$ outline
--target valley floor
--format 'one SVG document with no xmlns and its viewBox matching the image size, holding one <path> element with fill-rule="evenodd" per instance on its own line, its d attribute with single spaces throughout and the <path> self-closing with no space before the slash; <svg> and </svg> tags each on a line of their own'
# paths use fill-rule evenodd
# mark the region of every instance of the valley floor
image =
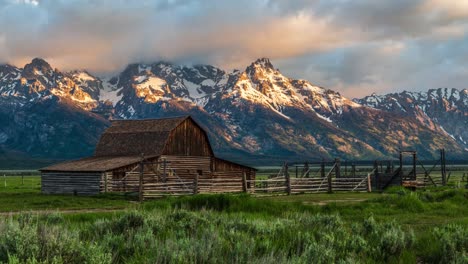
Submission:
<svg viewBox="0 0 468 264">
<path fill-rule="evenodd" d="M 155 200 L 137 203 L 132 196 L 114 195 L 102 195 L 91 197 L 40 194 L 40 178 L 36 176 L 14 177 L 0 180 L 0 250 L 0 262 L 20 262 L 31 261 L 65 263 L 166 263 L 194 262 L 211 263 L 227 262 L 244 263 L 286 262 L 303 263 L 357 262 L 374 263 L 386 262 L 397 263 L 468 263 L 468 190 L 454 187 L 434 188 L 413 192 L 399 188 L 391 189 L 383 193 L 348 193 L 293 195 L 289 196 L 254 197 L 247 195 L 201 195 Z"/>
</svg>

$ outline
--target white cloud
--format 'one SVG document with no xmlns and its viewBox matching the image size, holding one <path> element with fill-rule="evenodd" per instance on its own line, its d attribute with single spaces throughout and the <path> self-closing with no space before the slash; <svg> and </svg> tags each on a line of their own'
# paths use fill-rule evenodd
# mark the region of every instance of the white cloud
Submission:
<svg viewBox="0 0 468 264">
<path fill-rule="evenodd" d="M 384 1 L 365 0 L 347 1 L 336 0 L 322 1 L 290 0 L 251 1 L 247 0 L 231 1 L 198 0 L 132 1 L 30 0 L 0 0 L 0 61 L 21 65 L 35 57 L 42 57 L 50 61 L 52 65 L 63 69 L 86 68 L 96 72 L 109 72 L 121 70 L 128 63 L 142 61 L 148 62 L 162 59 L 182 63 L 210 63 L 225 68 L 237 68 L 242 67 L 259 57 L 270 57 L 284 71 L 296 77 L 308 79 L 320 85 L 341 90 L 349 94 L 364 88 L 378 91 L 392 89 L 396 86 L 403 88 L 436 83 L 434 71 L 441 69 L 454 79 L 444 81 L 459 83 L 466 80 L 464 75 L 457 74 L 466 62 L 457 50 L 466 50 L 468 26 L 468 1 L 422 0 L 408 1 L 404 0 Z M 400 78 L 412 72 L 411 78 Z"/>
</svg>

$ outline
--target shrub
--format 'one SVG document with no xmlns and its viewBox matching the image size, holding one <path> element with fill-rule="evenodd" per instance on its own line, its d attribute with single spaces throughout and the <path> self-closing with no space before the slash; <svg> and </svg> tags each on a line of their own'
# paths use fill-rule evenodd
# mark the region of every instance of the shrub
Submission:
<svg viewBox="0 0 468 264">
<path fill-rule="evenodd" d="M 400 197 L 396 198 L 396 207 L 399 209 L 404 210 L 408 212 L 422 212 L 425 210 L 425 206 L 423 202 L 419 199 L 419 197 L 417 193 L 411 192 L 411 193 L 403 195 Z"/>
<path fill-rule="evenodd" d="M 369 248 L 369 254 L 373 256 L 376 259 L 383 259 L 387 260 L 391 257 L 397 257 L 401 255 L 405 248 L 409 248 L 414 244 L 415 238 L 413 231 L 411 230 L 405 232 L 394 222 L 380 224 L 375 221 L 373 217 L 370 217 L 364 221 L 361 229 L 359 232 L 359 227 L 354 227 L 362 236 L 367 239 L 367 243 L 374 246 L 373 248 Z"/>
<path fill-rule="evenodd" d="M 468 228 L 457 225 L 448 225 L 441 228 L 435 228 L 433 232 L 440 245 L 440 250 L 438 254 L 441 262 L 450 263 L 468 263 Z"/>
<path fill-rule="evenodd" d="M 202 209 L 197 211 L 170 208 L 140 212 L 133 211 L 110 215 L 105 219 L 93 219 L 71 223 L 59 214 L 41 216 L 26 214 L 0 221 L 0 262 L 21 263 L 27 262 L 36 263 L 44 262 L 67 263 L 183 263 L 191 262 L 202 263 L 271 263 L 275 262 L 304 263 L 348 263 L 413 262 L 422 260 L 426 262 L 459 263 L 467 260 L 467 227 L 452 225 L 436 229 L 414 246 L 414 234 L 411 229 L 404 229 L 394 222 L 376 221 L 373 216 L 362 220 L 343 218 L 337 214 L 317 213 L 298 210 L 295 204 L 292 210 L 280 213 L 275 210 L 291 204 L 282 203 L 272 210 L 273 215 L 249 212 L 261 201 L 241 196 L 230 198 L 220 196 L 206 203 L 196 199 L 195 207 L 208 204 L 224 211 Z M 421 198 L 411 193 L 398 196 L 394 195 L 385 198 L 383 206 L 388 203 L 397 204 L 401 199 L 418 200 L 422 203 Z M 241 209 L 241 201 L 252 202 L 247 212 L 235 212 Z M 409 207 L 402 203 L 398 209 Z"/>
<path fill-rule="evenodd" d="M 117 220 L 112 222 L 111 225 L 112 232 L 115 234 L 123 233 L 127 233 L 135 230 L 142 227 L 143 226 L 145 222 L 145 218 L 142 214 L 135 211 L 130 211 L 132 212 L 126 213 L 123 215 Z"/>
<path fill-rule="evenodd" d="M 64 222 L 64 219 L 62 214 L 55 212 L 57 213 L 52 213 L 44 215 L 45 216 L 40 217 L 40 220 L 45 222 L 49 224 L 59 224 Z"/>
<path fill-rule="evenodd" d="M 69 230 L 57 225 L 50 226 L 45 222 L 32 221 L 38 217 L 21 216 L 16 221 L 11 218 L 6 221 L 1 223 L 0 250 L 0 262 L 26 262 L 35 263 L 39 262 L 68 263 L 96 263 L 97 260 L 101 263 L 110 263 L 109 253 L 108 255 L 99 247 L 95 244 L 89 243 L 84 243 L 79 240 L 78 232 L 75 230 Z"/>
</svg>

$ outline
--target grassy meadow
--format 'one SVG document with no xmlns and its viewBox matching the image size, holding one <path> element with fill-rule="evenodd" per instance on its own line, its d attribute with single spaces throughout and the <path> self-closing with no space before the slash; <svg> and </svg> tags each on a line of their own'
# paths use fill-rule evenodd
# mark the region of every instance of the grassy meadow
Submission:
<svg viewBox="0 0 468 264">
<path fill-rule="evenodd" d="M 383 193 L 354 193 L 308 194 L 285 196 L 255 197 L 243 194 L 237 195 L 200 195 L 160 199 L 137 203 L 131 195 L 101 195 L 90 197 L 78 197 L 66 195 L 40 195 L 40 178 L 36 176 L 25 176 L 23 181 L 21 176 L 9 176 L 0 180 L 0 263 L 247 263 L 468 263 L 468 190 L 456 182 L 447 187 L 431 188 L 414 192 L 399 188 L 392 188 Z"/>
</svg>

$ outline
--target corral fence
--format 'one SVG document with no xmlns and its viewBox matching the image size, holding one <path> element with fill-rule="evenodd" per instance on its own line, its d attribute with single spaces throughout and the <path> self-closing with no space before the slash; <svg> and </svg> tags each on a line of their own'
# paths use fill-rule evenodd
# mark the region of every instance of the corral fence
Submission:
<svg viewBox="0 0 468 264">
<path fill-rule="evenodd" d="M 103 175 L 101 190 L 105 192 L 137 193 L 140 200 L 168 196 L 177 196 L 208 193 L 239 193 L 247 191 L 247 177 L 245 172 L 239 171 L 217 172 L 204 173 L 196 170 L 180 170 L 172 168 L 170 162 L 164 161 L 160 162 L 142 162 L 132 170 L 125 173 L 123 177 L 117 179 L 110 173 Z"/>
<path fill-rule="evenodd" d="M 376 160 L 372 162 L 363 163 L 335 160 L 327 161 L 296 163 L 284 163 L 282 167 L 274 173 L 267 175 L 262 174 L 255 177 L 247 177 L 244 171 L 228 171 L 218 172 L 214 171 L 178 170 L 171 167 L 171 163 L 166 161 L 160 162 L 155 166 L 145 167 L 149 164 L 141 163 L 122 177 L 117 179 L 111 175 L 104 174 L 101 189 L 105 192 L 130 192 L 137 193 L 140 200 L 158 197 L 187 195 L 209 193 L 248 193 L 256 195 L 285 195 L 305 193 L 364 192 L 381 191 L 391 186 L 402 186 L 410 188 L 423 188 L 431 186 L 446 186 L 451 179 L 452 171 L 446 167 L 445 152 L 441 149 L 441 159 L 433 161 L 419 161 L 415 151 L 400 151 L 400 160 Z M 464 174 L 460 174 L 459 181 L 466 181 Z M 403 155 L 409 155 L 412 159 L 404 160 Z M 149 165 L 155 165 L 154 161 Z"/>
<path fill-rule="evenodd" d="M 308 193 L 338 192 L 343 191 L 350 192 L 372 192 L 371 181 L 371 174 L 359 175 L 355 174 L 351 177 L 343 177 L 340 173 L 340 160 L 329 162 L 320 162 L 319 171 L 314 171 L 311 167 L 304 173 L 304 177 L 294 177 L 289 174 L 287 162 L 279 172 L 266 179 L 260 178 L 248 179 L 243 171 L 213 172 L 206 174 L 195 171 L 186 170 L 182 171 L 173 169 L 169 162 L 162 162 L 156 169 L 148 170 L 143 162 L 127 173 L 122 178 L 117 179 L 110 174 L 104 174 L 101 189 L 105 192 L 114 192 L 137 193 L 140 200 L 168 196 L 177 196 L 208 193 L 249 193 L 257 195 L 291 194 Z"/>
<path fill-rule="evenodd" d="M 358 175 L 355 173 L 349 176 L 344 177 L 341 173 L 341 164 L 339 158 L 334 161 L 330 162 L 308 163 L 301 168 L 301 174 L 298 173 L 299 166 L 295 166 L 296 170 L 295 175 L 291 175 L 289 171 L 289 167 L 287 163 L 284 164 L 278 174 L 272 175 L 265 179 L 260 178 L 253 180 L 247 181 L 247 192 L 254 194 L 262 195 L 312 193 L 337 192 L 372 192 L 371 179 L 371 173 L 367 173 L 363 175 Z"/>
</svg>

